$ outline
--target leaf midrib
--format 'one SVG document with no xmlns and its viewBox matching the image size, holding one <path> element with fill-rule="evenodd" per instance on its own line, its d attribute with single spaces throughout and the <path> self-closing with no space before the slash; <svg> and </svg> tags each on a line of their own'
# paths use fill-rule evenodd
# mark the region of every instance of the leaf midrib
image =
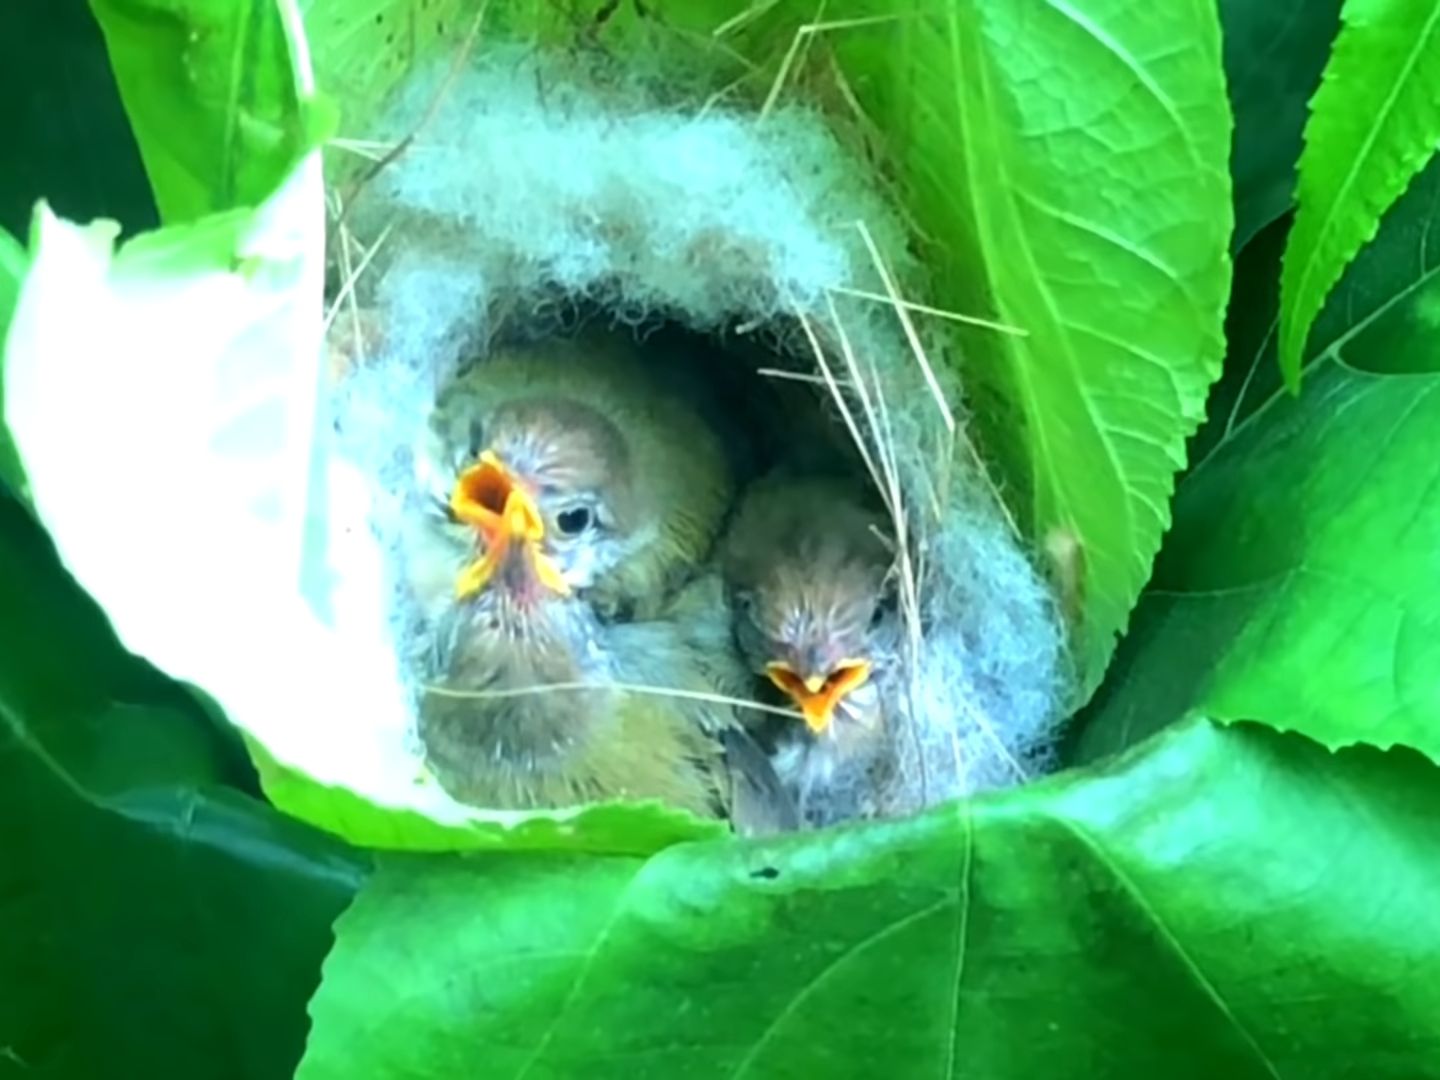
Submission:
<svg viewBox="0 0 1440 1080">
<path fill-rule="evenodd" d="M 1402 89 L 1406 86 L 1414 67 L 1440 20 L 1440 4 L 1435 4 L 1421 34 L 1417 38 L 1404 64 L 1358 152 L 1353 158 L 1340 186 L 1327 206 L 1325 217 L 1315 235 L 1309 258 L 1301 268 L 1300 275 L 1292 295 L 1297 299 L 1307 293 L 1309 282 L 1318 263 L 1321 250 L 1336 220 L 1337 210 L 1345 201 L 1354 182 L 1361 171 L 1361 163 L 1367 163 L 1379 134 L 1389 118 Z M 1282 334 L 1281 356 L 1285 351 L 1285 343 L 1293 340 L 1291 332 Z M 1302 331 L 1290 328 L 1293 333 L 1308 332 L 1316 320 L 1312 317 Z M 1323 305 L 1324 295 L 1316 303 L 1316 316 Z M 1303 340 L 1300 347 L 1303 352 Z"/>
<path fill-rule="evenodd" d="M 1282 1080 L 1278 1069 L 1252 1034 L 1238 1019 L 1216 987 L 1169 926 L 1130 878 L 1095 839 L 1076 822 L 1059 813 L 1052 820 L 1076 839 L 1091 855 L 1097 864 L 1106 870 L 1170 949 L 1194 984 L 1212 1004 L 1273 1080 Z"/>
</svg>

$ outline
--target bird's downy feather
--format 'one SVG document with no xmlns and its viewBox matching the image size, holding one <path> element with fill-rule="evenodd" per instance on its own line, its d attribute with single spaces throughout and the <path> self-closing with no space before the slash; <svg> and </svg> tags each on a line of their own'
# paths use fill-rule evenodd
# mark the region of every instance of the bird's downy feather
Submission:
<svg viewBox="0 0 1440 1080">
<path fill-rule="evenodd" d="M 883 515 L 866 505 L 863 489 L 854 481 L 781 469 L 748 488 L 721 547 L 721 565 L 735 600 L 735 638 L 752 675 L 762 678 L 773 663 L 783 663 L 801 680 L 825 674 L 850 661 L 868 664 L 869 678 L 841 698 L 826 729 L 813 733 L 802 722 L 767 723 L 774 766 L 810 823 L 820 824 L 881 813 L 895 755 L 900 665 L 899 627 L 886 592 L 894 557 L 880 531 Z"/>
<path fill-rule="evenodd" d="M 555 807 L 614 798 L 656 798 L 706 817 L 721 812 L 720 748 L 686 710 L 666 698 L 630 693 L 612 684 L 626 682 L 625 644 L 580 600 L 556 597 L 544 600 L 539 611 L 514 612 L 497 593 L 486 593 L 475 603 L 456 607 L 445 628 L 419 708 L 421 738 L 438 779 L 453 796 L 479 806 L 512 809 Z M 658 654 L 651 662 L 658 668 L 683 664 L 684 656 Z"/>
</svg>

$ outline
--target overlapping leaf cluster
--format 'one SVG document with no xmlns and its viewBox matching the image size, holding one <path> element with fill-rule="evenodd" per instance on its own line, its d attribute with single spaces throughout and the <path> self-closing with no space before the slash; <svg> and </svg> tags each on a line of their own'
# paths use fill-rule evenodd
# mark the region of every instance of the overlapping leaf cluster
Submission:
<svg viewBox="0 0 1440 1080">
<path fill-rule="evenodd" d="M 26 500 L 23 470 L 7 435 L 0 431 L 0 819 L 3 823 L 0 887 L 0 1076 L 282 1077 L 292 1074 L 306 1040 L 305 1002 L 317 986 L 334 919 L 352 899 L 369 866 L 369 856 L 297 824 L 259 801 L 253 769 L 238 738 L 198 694 L 164 677 L 119 646 L 103 614 L 68 576 Z M 0 15 L 0 67 L 19 123 L 9 134 L 3 216 L 6 227 L 25 222 L 37 197 L 78 220 L 106 214 L 132 231 L 153 226 L 157 213 L 115 87 L 101 32 L 85 4 L 68 0 L 52 5 L 10 5 Z M 172 81 L 169 95 L 152 86 L 152 100 L 181 99 L 186 77 L 147 48 L 145 30 L 187 40 L 174 17 L 103 8 L 131 37 L 130 55 Z M 0 230 L 0 340 L 6 333 L 28 262 L 23 244 Z M 186 43 L 186 62 L 217 70 L 227 42 L 215 33 Z M 288 168 L 288 149 L 267 162 L 249 159 L 259 178 L 244 198 L 256 198 Z M 167 138 L 184 141 L 205 113 L 192 101 L 181 109 L 192 121 L 170 125 Z M 191 185 L 220 181 L 214 162 L 197 162 Z M 92 456 L 102 475 L 105 447 L 79 445 L 74 453 Z M 231 204 L 212 194 L 181 216 Z M 229 115 L 224 101 L 210 100 L 213 116 Z M 136 478 L 110 475 L 100 482 L 133 484 Z"/>
<path fill-rule="evenodd" d="M 123 655 L 15 496 L 0 506 L 0 620 L 19 647 L 0 658 L 0 798 L 15 841 L 0 869 L 7 934 L 0 967 L 0 1057 L 55 1075 L 156 1075 L 351 1076 L 1440 1076 L 1436 817 L 1440 812 L 1440 454 L 1440 306 L 1430 228 L 1440 209 L 1433 3 L 1395 0 L 1167 5 L 956 0 L 923 15 L 879 1 L 830 6 L 819 29 L 801 5 L 709 2 L 586 11 L 548 4 L 538 22 L 503 4 L 498 26 L 623 52 L 701 38 L 715 66 L 761 94 L 782 69 L 850 109 L 926 243 L 939 301 L 1026 327 L 1025 339 L 958 338 L 999 475 L 1036 543 L 1068 537 L 1081 561 L 1057 568 L 1076 622 L 1077 657 L 1096 696 L 1074 725 L 1077 769 L 1029 787 L 899 821 L 765 843 L 710 841 L 609 858 L 559 853 L 381 857 L 371 877 L 368 857 L 278 816 L 257 800 L 247 762 L 196 698 Z M 290 5 L 252 2 L 245 16 L 204 22 L 214 58 L 194 57 L 204 109 L 158 110 L 169 94 L 136 73 L 147 46 L 116 16 L 101 20 L 161 206 L 212 209 L 256 198 L 309 128 L 272 72 L 234 72 L 291 62 L 270 19 L 294 17 Z M 319 76 L 365 108 L 417 53 L 464 36 L 476 9 L 461 3 L 312 3 L 304 9 Z M 163 151 L 187 116 L 249 120 L 207 141 L 204 163 Z M 0 245 L 0 310 L 24 267 L 23 253 Z M 142 1037 L 155 1027 L 185 1032 L 176 1045 Z"/>
</svg>

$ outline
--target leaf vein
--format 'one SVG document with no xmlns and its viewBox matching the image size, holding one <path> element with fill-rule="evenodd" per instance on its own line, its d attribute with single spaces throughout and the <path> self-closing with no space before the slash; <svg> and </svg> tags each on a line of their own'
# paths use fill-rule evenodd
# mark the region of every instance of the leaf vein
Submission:
<svg viewBox="0 0 1440 1080">
<path fill-rule="evenodd" d="M 1419 58 L 1427 52 L 1430 39 L 1440 18 L 1440 4 L 1437 4 L 1413 43 L 1374 119 L 1368 126 L 1368 131 L 1327 208 L 1310 248 L 1309 257 L 1302 268 L 1293 293 L 1297 299 L 1305 294 L 1311 277 L 1318 264 L 1323 245 L 1336 222 L 1338 210 L 1345 202 L 1350 190 L 1368 159 L 1402 90 Z"/>
<path fill-rule="evenodd" d="M 963 819 L 965 839 L 960 877 L 961 890 L 957 902 L 957 914 L 955 960 L 955 985 L 952 1001 L 950 1026 L 951 1032 L 944 1076 L 949 1080 L 956 1080 L 956 1066 L 959 1050 L 961 991 L 967 953 L 969 909 L 972 896 L 974 828 L 971 803 L 969 799 L 960 801 L 956 810 Z"/>
<path fill-rule="evenodd" d="M 1056 821 L 1079 841 L 1113 877 L 1159 934 L 1204 994 L 1239 1036 L 1273 1080 L 1282 1080 L 1278 1069 L 1248 1029 L 1241 1023 L 1217 989 L 1195 960 L 1184 947 L 1170 927 L 1149 902 L 1134 881 L 1128 876 L 1095 839 L 1075 821 L 1057 816 Z"/>
<path fill-rule="evenodd" d="M 521 1066 L 514 1080 L 524 1080 L 544 1055 L 561 1023 L 579 995 L 580 990 L 594 966 L 597 957 L 627 909 L 627 902 L 639 880 L 645 875 L 654 862 L 647 862 L 638 869 L 621 891 L 609 916 L 589 949 L 584 951 L 584 959 L 578 968 L 569 990 L 560 1005 L 555 1010 L 545 1031 L 530 1056 Z"/>
<path fill-rule="evenodd" d="M 1019 198 L 1053 219 L 1106 243 L 1130 256 L 1147 267 L 1157 272 L 1176 287 L 1193 309 L 1196 305 L 1193 295 L 1187 285 L 1176 271 L 1144 248 L 1127 238 L 1083 217 L 1050 205 L 1023 188 L 1017 188 L 1016 193 Z"/>
<path fill-rule="evenodd" d="M 737 1080 L 751 1069 L 756 1062 L 760 1053 L 787 1019 L 827 980 L 846 963 L 864 951 L 910 925 L 932 915 L 955 900 L 947 896 L 890 923 L 864 938 L 848 946 L 834 958 L 799 990 L 790 999 L 776 1014 L 767 1025 L 746 1055 L 731 1074 L 730 1080 Z"/>
<path fill-rule="evenodd" d="M 1062 0 L 1046 0 L 1047 5 L 1062 15 L 1082 30 L 1125 66 L 1138 81 L 1160 105 L 1179 133 L 1191 160 L 1198 164 L 1200 158 L 1188 129 L 1175 103 L 1146 70 L 1144 66 L 1122 44 L 1082 13 L 1075 10 Z"/>
</svg>

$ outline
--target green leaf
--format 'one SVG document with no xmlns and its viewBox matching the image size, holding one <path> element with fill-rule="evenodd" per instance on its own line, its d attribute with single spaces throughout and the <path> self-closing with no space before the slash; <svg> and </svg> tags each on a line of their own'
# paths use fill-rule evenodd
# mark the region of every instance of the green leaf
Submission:
<svg viewBox="0 0 1440 1080">
<path fill-rule="evenodd" d="M 770 843 L 712 843 L 675 847 L 649 859 L 386 860 L 336 927 L 337 946 L 326 962 L 300 1080 L 442 1076 L 685 1078 L 977 1076 L 992 1080 L 1049 1076 L 1392 1078 L 1435 1076 L 1436 1037 L 1425 1019 L 1440 1008 L 1440 990 L 1428 972 L 1440 956 L 1440 915 L 1431 899 L 1440 882 L 1430 834 L 1440 803 L 1435 770 L 1409 752 L 1352 751 L 1336 757 L 1304 740 L 1249 726 L 1225 729 L 1196 720 L 1107 768 L 933 812 L 916 819 Z"/>
<path fill-rule="evenodd" d="M 1317 86 L 1339 24 L 1340 0 L 1219 0 L 1220 16 L 1224 34 L 1225 67 L 1235 126 L 1231 172 L 1235 188 L 1236 225 L 1231 251 L 1240 251 L 1257 232 L 1291 208 L 1294 190 L 1296 162 L 1300 155 L 1308 102 Z"/>
<path fill-rule="evenodd" d="M 0 346 L 4 341 L 11 318 L 19 296 L 21 284 L 28 268 L 28 257 L 22 244 L 7 231 L 0 229 Z"/>
<path fill-rule="evenodd" d="M 1359 254 L 1318 318 L 1310 338 L 1307 358 L 1339 354 L 1351 366 L 1378 373 L 1440 373 L 1440 356 L 1435 347 L 1440 318 L 1440 256 L 1431 241 L 1435 222 L 1440 219 L 1440 159 L 1434 159 L 1385 217 L 1379 237 Z"/>
<path fill-rule="evenodd" d="M 1194 710 L 1222 720 L 1248 719 L 1302 732 L 1333 748 L 1361 741 L 1384 747 L 1401 743 L 1440 759 L 1440 687 L 1433 677 L 1440 655 L 1440 506 L 1440 460 L 1434 452 L 1434 433 L 1440 420 L 1440 264 L 1427 239 L 1440 202 L 1440 166 L 1437 161 L 1394 208 L 1376 242 L 1360 254 L 1317 324 L 1306 390 L 1296 399 L 1282 393 L 1273 367 L 1274 334 L 1238 339 L 1228 383 L 1241 383 L 1228 408 L 1218 410 L 1205 444 L 1213 448 L 1182 484 L 1175 505 L 1175 525 L 1111 679 L 1084 727 L 1079 749 L 1084 761 L 1115 750 Z M 1278 243 L 1259 249 L 1241 278 L 1273 280 Z M 1274 321 L 1263 307 L 1253 314 L 1253 325 Z"/>
<path fill-rule="evenodd" d="M 1184 461 L 1184 440 L 1201 421 L 1206 390 L 1220 371 L 1222 312 L 1228 284 L 1229 190 L 1225 169 L 1230 131 L 1218 64 L 1218 27 L 1205 7 L 1114 8 L 1106 5 L 1032 7 L 994 3 L 974 5 L 975 18 L 956 17 L 952 26 L 954 100 L 948 111 L 967 164 L 965 189 L 999 318 L 1029 331 L 1026 339 L 995 339 L 969 365 L 973 382 L 1001 386 L 1018 405 L 1030 477 L 1031 519 L 1037 535 L 1067 534 L 1084 552 L 1085 580 L 1077 650 L 1087 687 L 1096 685 L 1167 527 L 1172 477 Z M 930 189 L 917 200 L 939 220 L 954 219 L 958 203 L 936 160 L 952 147 L 919 125 L 947 117 L 937 82 L 946 68 L 916 65 L 916 156 L 909 173 Z M 989 434 L 1017 419 L 996 411 L 982 425 Z M 1067 102 L 1093 103 L 1077 116 Z"/>
<path fill-rule="evenodd" d="M 122 107 L 101 34 L 86 0 L 48 0 L 44 3 L 0 3 L 0 99 L 7 103 L 5 167 L 0 170 L 0 227 L 23 237 L 36 201 L 43 197 L 63 213 L 78 218 L 105 216 L 120 220 L 127 229 L 152 227 L 157 221 L 156 211 L 134 138 Z"/>
<path fill-rule="evenodd" d="M 28 257 L 19 242 L 5 230 L 0 229 L 0 420 L 4 415 L 3 347 L 24 276 L 28 268 Z M 7 488 L 12 492 L 22 495 L 27 491 L 24 471 L 8 430 L 0 423 L 0 489 Z"/>
<path fill-rule="evenodd" d="M 1082 557 L 1076 649 L 1085 689 L 1096 686 L 1168 525 L 1172 478 L 1184 462 L 1185 439 L 1202 420 L 1206 390 L 1220 372 L 1222 319 L 1229 278 L 1230 190 L 1226 169 L 1231 131 L 1220 65 L 1219 27 L 1210 5 L 1018 4 L 977 0 L 953 4 L 945 19 L 897 19 L 887 31 L 835 39 L 855 85 L 879 87 L 860 100 L 893 146 L 909 210 L 939 245 L 932 259 L 941 305 L 970 312 L 987 299 L 1000 321 L 1027 331 L 1023 338 L 968 331 L 960 344 L 985 446 L 999 456 L 1025 525 L 1038 540 L 1077 544 Z"/>
<path fill-rule="evenodd" d="M 16 500 L 0 497 L 0 739 L 0 816 L 7 824 L 0 888 L 0 1056 L 22 1076 L 214 1076 L 266 1078 L 290 1075 L 304 1045 L 304 1002 L 315 987 L 333 919 L 349 900 L 367 866 L 363 860 L 236 792 L 230 785 L 247 781 L 248 766 L 216 732 L 188 694 L 121 650 L 97 608 L 68 580 L 43 534 Z"/>
<path fill-rule="evenodd" d="M 297 162 L 327 136 L 330 113 L 315 103 L 295 0 L 90 0 L 105 36 L 116 77 L 164 222 L 192 221 L 210 212 L 257 206 L 290 174 Z"/>
<path fill-rule="evenodd" d="M 1432 586 L 1440 572 L 1440 467 L 1433 436 L 1440 424 L 1440 380 L 1433 376 L 1375 376 L 1328 362 L 1312 368 L 1307 396 L 1299 403 L 1275 402 L 1186 481 L 1176 505 L 1176 529 L 1135 627 L 1137 663 L 1121 668 L 1112 707 L 1126 712 L 1121 728 L 1158 723 L 1196 708 L 1222 719 L 1260 719 L 1279 728 L 1301 731 L 1332 747 L 1363 741 L 1383 746 L 1404 742 L 1440 759 L 1440 684 L 1440 596 Z"/>
<path fill-rule="evenodd" d="M 1297 216 L 1285 256 L 1282 283 L 1280 364 L 1289 385 L 1297 386 L 1308 333 L 1327 296 L 1362 246 L 1375 236 L 1381 217 L 1440 146 L 1440 5 L 1433 0 L 1347 0 L 1341 16 L 1343 25 L 1321 85 L 1312 102 L 1299 169 Z"/>
</svg>

